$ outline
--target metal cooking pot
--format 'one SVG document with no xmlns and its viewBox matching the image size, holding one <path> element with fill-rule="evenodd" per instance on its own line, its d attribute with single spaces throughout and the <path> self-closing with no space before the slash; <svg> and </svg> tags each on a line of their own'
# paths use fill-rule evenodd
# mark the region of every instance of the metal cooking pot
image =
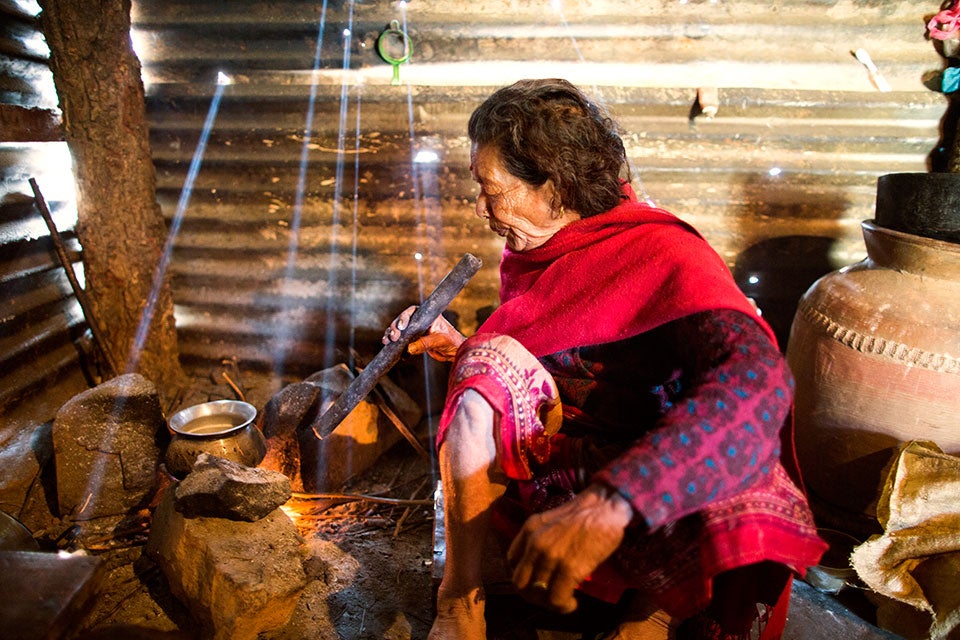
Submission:
<svg viewBox="0 0 960 640">
<path fill-rule="evenodd" d="M 5 512 L 0 511 L 0 551 L 39 551 L 39 545 L 27 528 L 15 518 Z"/>
<path fill-rule="evenodd" d="M 257 413 L 256 407 L 246 402 L 233 400 L 217 400 L 189 407 L 176 412 L 167 422 L 173 436 L 164 457 L 168 472 L 179 478 L 187 476 L 200 453 L 207 453 L 252 467 L 260 463 L 266 455 L 266 445 L 264 437 L 254 423 Z"/>
</svg>

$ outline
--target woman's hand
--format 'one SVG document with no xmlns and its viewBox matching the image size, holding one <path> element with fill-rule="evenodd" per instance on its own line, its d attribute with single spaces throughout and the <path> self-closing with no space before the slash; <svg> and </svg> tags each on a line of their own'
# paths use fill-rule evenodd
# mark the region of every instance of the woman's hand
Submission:
<svg viewBox="0 0 960 640">
<path fill-rule="evenodd" d="M 425 334 L 416 340 L 412 341 L 407 348 L 408 353 L 415 355 L 425 352 L 436 360 L 443 361 L 453 361 L 459 347 L 466 338 L 448 322 L 441 314 L 433 321 Z M 382 340 L 383 345 L 399 340 L 411 317 L 416 310 L 417 306 L 410 306 L 402 312 L 391 324 L 386 331 Z"/>
<path fill-rule="evenodd" d="M 625 530 L 633 516 L 633 508 L 621 495 L 601 485 L 592 485 L 569 502 L 554 509 L 530 516 L 508 550 L 507 560 L 513 568 L 512 582 L 527 598 L 536 603 L 548 606 L 562 613 L 569 613 L 577 608 L 574 589 L 618 548 L 623 539 Z"/>
</svg>

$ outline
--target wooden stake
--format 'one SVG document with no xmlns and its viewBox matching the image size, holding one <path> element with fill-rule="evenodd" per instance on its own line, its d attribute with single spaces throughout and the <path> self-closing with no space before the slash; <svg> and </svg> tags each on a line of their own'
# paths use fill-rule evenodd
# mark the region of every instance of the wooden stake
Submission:
<svg viewBox="0 0 960 640">
<path fill-rule="evenodd" d="M 51 213 L 35 179 L 31 177 L 29 182 L 33 190 L 38 208 L 50 232 L 52 242 L 59 261 L 65 272 L 93 335 L 93 341 L 102 354 L 108 367 L 109 378 L 117 376 L 120 372 L 117 361 L 113 356 L 103 335 L 102 329 L 94 315 L 89 299 L 85 291 L 80 285 L 66 251 L 65 246 L 53 220 Z"/>
</svg>

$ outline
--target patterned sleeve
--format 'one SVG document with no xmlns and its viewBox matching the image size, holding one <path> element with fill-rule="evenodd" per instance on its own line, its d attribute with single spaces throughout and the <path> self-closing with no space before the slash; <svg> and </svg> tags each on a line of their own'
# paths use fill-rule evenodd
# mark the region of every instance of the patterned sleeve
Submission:
<svg viewBox="0 0 960 640">
<path fill-rule="evenodd" d="M 793 392 L 793 380 L 784 358 L 759 325 L 743 314 L 732 310 L 698 314 L 671 323 L 669 330 L 685 372 L 686 383 L 680 395 L 674 398 L 656 426 L 592 478 L 614 488 L 627 498 L 651 530 L 701 509 L 705 504 L 734 495 L 760 481 L 780 454 L 779 433 L 789 413 Z"/>
</svg>

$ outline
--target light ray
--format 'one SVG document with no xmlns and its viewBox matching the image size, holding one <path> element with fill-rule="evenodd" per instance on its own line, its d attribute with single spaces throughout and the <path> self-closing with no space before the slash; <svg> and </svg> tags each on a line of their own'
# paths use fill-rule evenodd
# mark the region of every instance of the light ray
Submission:
<svg viewBox="0 0 960 640">
<path fill-rule="evenodd" d="M 155 268 L 151 285 L 127 359 L 124 373 L 131 373 L 137 370 L 155 313 L 160 293 L 172 256 L 174 246 L 181 227 L 185 212 L 190 200 L 195 182 L 200 170 L 210 134 L 214 125 L 226 84 L 218 82 L 195 150 L 178 201 L 159 261 Z M 94 513 L 105 471 L 107 454 L 103 453 L 95 458 L 95 468 L 91 470 L 87 484 L 86 499 L 74 516 L 79 521 Z M 112 443 L 121 427 L 120 421 L 128 396 L 133 394 L 120 389 L 110 415 L 113 420 L 106 427 L 106 436 L 100 446 L 102 452 L 112 451 Z M 137 384 L 122 378 L 120 384 Z"/>
<path fill-rule="evenodd" d="M 294 278 L 301 226 L 303 205 L 306 189 L 307 172 L 315 111 L 318 84 L 317 79 L 320 66 L 327 7 L 327 0 L 323 0 L 313 60 L 313 69 L 301 148 L 298 178 L 293 209 L 289 226 L 290 234 L 287 251 L 283 281 L 281 285 L 281 295 L 286 301 L 286 290 Z M 292 319 L 289 314 L 283 314 L 274 336 L 274 371 L 277 376 L 282 376 L 286 367 L 287 355 L 292 337 Z"/>
<path fill-rule="evenodd" d="M 357 85 L 356 90 L 355 141 L 354 156 L 354 182 L 352 220 L 352 252 L 351 275 L 351 302 L 350 311 L 349 362 L 352 369 L 356 367 L 353 357 L 356 345 L 356 338 L 355 334 L 357 317 L 357 275 L 358 263 L 357 259 L 358 237 L 360 166 L 361 116 L 361 107 L 362 85 Z"/>
<path fill-rule="evenodd" d="M 327 297 L 325 314 L 326 332 L 324 355 L 324 368 L 331 368 L 335 363 L 335 348 L 337 328 L 336 311 L 339 267 L 338 230 L 340 225 L 343 178 L 346 122 L 349 104 L 349 74 L 344 73 L 341 86 L 336 168 L 330 232 L 330 244 Z M 348 27 L 344 29 L 343 56 L 343 70 L 348 71 L 350 67 L 353 18 L 353 2 L 351 2 L 348 20 Z"/>
<path fill-rule="evenodd" d="M 219 108 L 227 83 L 218 82 L 195 150 L 178 201 L 164 245 L 159 262 L 155 269 L 151 286 L 127 360 L 125 372 L 134 372 L 140 359 L 155 313 L 160 291 L 172 256 L 173 248 L 180 230 L 185 211 L 189 203 L 195 182 L 200 170 L 210 134 L 213 128 Z"/>
<path fill-rule="evenodd" d="M 429 166 L 430 195 L 436 203 L 439 199 L 439 189 L 436 177 L 436 164 L 425 165 L 416 161 L 418 153 L 414 121 L 412 87 L 408 79 L 406 83 L 410 147 L 411 177 L 413 184 L 413 200 L 417 220 L 424 223 L 418 225 L 427 235 L 420 237 L 421 250 L 416 252 L 414 257 L 417 269 L 418 298 L 421 304 L 425 297 L 424 284 L 424 256 L 442 258 L 442 246 L 440 235 L 442 228 L 439 209 L 425 214 L 421 178 L 421 167 Z M 434 412 L 432 405 L 432 386 L 429 373 L 432 365 L 428 353 L 423 353 L 422 358 L 424 377 L 424 414 L 427 420 L 428 432 L 432 440 L 436 431 Z M 400 2 L 404 40 L 409 41 L 406 7 L 407 2 Z M 437 461 L 431 447 L 431 464 L 434 477 L 438 474 Z M 433 246 L 441 253 L 438 257 L 428 250 Z M 413 57 L 406 64 L 414 65 Z"/>
</svg>

